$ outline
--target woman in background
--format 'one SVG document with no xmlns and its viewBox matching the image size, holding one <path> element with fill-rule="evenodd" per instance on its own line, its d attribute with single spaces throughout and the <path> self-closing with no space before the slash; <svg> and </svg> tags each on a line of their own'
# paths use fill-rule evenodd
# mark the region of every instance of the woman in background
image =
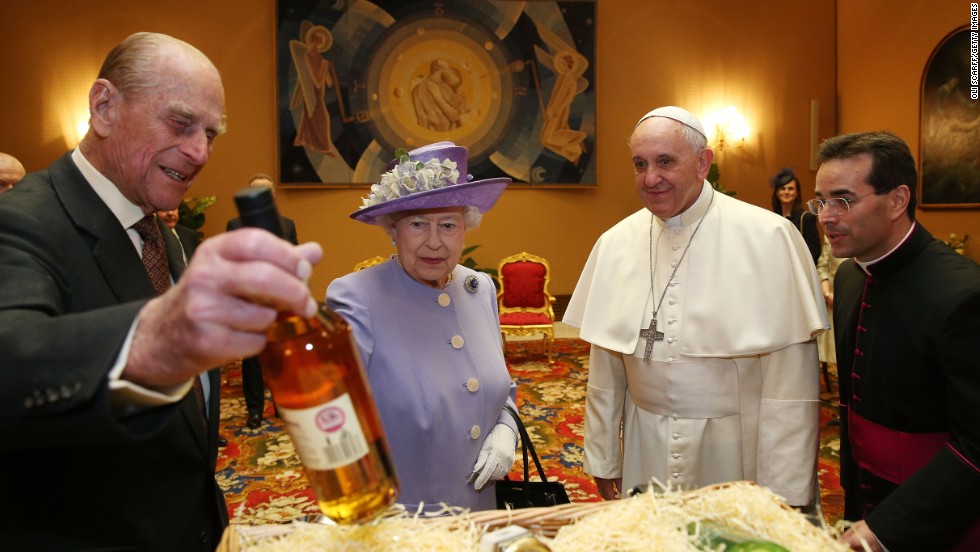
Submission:
<svg viewBox="0 0 980 552">
<path fill-rule="evenodd" d="M 393 456 L 401 486 L 398 501 L 414 512 L 422 502 L 425 510 L 438 510 L 440 503 L 477 510 L 495 509 L 494 481 L 503 477 L 514 463 L 517 436 L 515 423 L 503 409 L 506 403 L 515 408 L 516 385 L 511 381 L 503 356 L 495 287 L 489 276 L 458 264 L 466 231 L 475 228 L 509 183 L 507 178 L 466 181 L 467 150 L 450 142 L 441 142 L 408 152 L 401 149 L 360 209 L 350 216 L 356 220 L 382 227 L 398 252 L 387 261 L 332 281 L 327 291 L 327 304 L 350 323 L 369 378 Z"/>
<path fill-rule="evenodd" d="M 809 250 L 814 264 L 818 261 L 821 250 L 821 241 L 817 225 L 817 217 L 808 212 L 803 206 L 799 181 L 791 168 L 784 168 L 770 179 L 770 183 L 773 188 L 771 200 L 772 204 L 772 210 L 788 219 L 802 234 Z"/>
</svg>

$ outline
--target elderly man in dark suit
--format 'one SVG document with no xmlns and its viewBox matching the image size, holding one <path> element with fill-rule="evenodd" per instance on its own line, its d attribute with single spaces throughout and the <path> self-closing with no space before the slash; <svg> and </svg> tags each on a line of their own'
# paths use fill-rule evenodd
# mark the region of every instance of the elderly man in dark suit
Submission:
<svg viewBox="0 0 980 552">
<path fill-rule="evenodd" d="M 218 380 L 214 366 L 261 351 L 266 341 L 265 333 L 280 309 L 310 316 L 317 308 L 304 282 L 323 254 L 316 243 L 296 247 L 265 232 L 249 229 L 207 240 L 185 267 L 179 243 L 152 213 L 176 207 L 210 157 L 213 141 L 225 129 L 224 92 L 218 71 L 203 53 L 186 43 L 159 33 L 136 33 L 110 51 L 89 93 L 90 129 L 80 145 L 41 172 L 30 174 L 0 198 L 0 282 L 0 470 L 7 475 L 4 487 L 7 505 L 0 519 L 0 550 L 214 550 L 227 523 L 227 509 L 213 473 L 217 456 Z"/>
<path fill-rule="evenodd" d="M 246 426 L 251 429 L 258 429 L 262 424 L 265 399 L 265 387 L 261 367 L 257 357 L 249 357 L 242 360 L 242 382 L 247 414 Z M 294 221 L 280 214 L 279 218 L 283 229 L 283 236 L 293 244 L 298 244 L 297 234 Z M 248 184 L 250 187 L 257 186 L 265 186 L 274 190 L 272 178 L 264 173 L 257 173 L 251 177 Z M 229 231 L 244 227 L 240 216 L 228 221 L 225 231 Z"/>
</svg>

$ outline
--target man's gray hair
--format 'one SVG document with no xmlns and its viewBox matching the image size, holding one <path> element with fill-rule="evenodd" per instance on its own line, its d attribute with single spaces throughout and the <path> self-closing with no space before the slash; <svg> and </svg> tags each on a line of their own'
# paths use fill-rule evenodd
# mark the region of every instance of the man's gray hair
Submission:
<svg viewBox="0 0 980 552">
<path fill-rule="evenodd" d="M 185 42 L 165 34 L 146 32 L 140 32 L 130 35 L 118 44 L 108 53 L 98 74 L 98 78 L 107 80 L 123 93 L 124 97 L 137 97 L 149 90 L 160 87 L 161 77 L 167 78 L 154 68 L 154 62 L 161 56 L 161 52 L 174 47 L 183 50 L 193 52 L 207 59 L 198 49 Z"/>
</svg>

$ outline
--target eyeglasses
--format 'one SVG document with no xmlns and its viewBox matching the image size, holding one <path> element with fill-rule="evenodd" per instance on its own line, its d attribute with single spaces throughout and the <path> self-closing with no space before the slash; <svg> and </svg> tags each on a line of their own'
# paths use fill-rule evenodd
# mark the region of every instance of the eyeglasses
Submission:
<svg viewBox="0 0 980 552">
<path fill-rule="evenodd" d="M 843 215 L 849 212 L 851 204 L 864 197 L 877 193 L 876 190 L 851 199 L 845 198 L 833 198 L 825 200 L 817 199 L 808 200 L 805 205 L 810 212 L 815 215 L 820 215 L 825 209 L 829 209 L 829 212 L 834 215 Z"/>
</svg>

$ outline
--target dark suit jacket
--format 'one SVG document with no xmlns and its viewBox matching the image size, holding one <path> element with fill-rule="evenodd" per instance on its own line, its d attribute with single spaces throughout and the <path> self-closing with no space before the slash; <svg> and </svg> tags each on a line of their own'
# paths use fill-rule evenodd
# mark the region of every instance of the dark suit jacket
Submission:
<svg viewBox="0 0 980 552">
<path fill-rule="evenodd" d="M 184 249 L 187 259 L 190 259 L 199 244 L 200 240 L 196 230 L 179 224 L 176 224 L 173 230 L 177 235 Z"/>
<path fill-rule="evenodd" d="M 919 225 L 900 248 L 870 267 L 871 279 L 850 260 L 843 262 L 835 276 L 834 317 L 841 403 L 841 481 L 845 489 L 845 518 L 853 520 L 865 518 L 870 528 L 890 551 L 949 549 L 980 517 L 980 367 L 980 267 L 933 237 Z M 860 467 L 852 452 L 847 410 L 889 430 L 912 434 L 947 433 L 951 437 L 927 464 L 902 483 L 888 481 Z"/>
<path fill-rule="evenodd" d="M 223 497 L 214 477 L 217 449 L 219 382 L 217 371 L 211 371 L 210 424 L 204 428 L 191 393 L 175 405 L 149 409 L 122 419 L 113 416 L 109 401 L 107 375 L 141 306 L 156 294 L 127 233 L 65 154 L 45 171 L 30 174 L 13 190 L 0 196 L 0 368 L 0 473 L 6 473 L 0 523 L 0 550 L 214 550 L 228 519 Z M 179 244 L 160 222 L 174 277 L 183 269 Z"/>
<path fill-rule="evenodd" d="M 283 234 L 284 238 L 294 244 L 298 244 L 297 234 L 294 221 L 286 217 L 279 215 L 280 221 L 283 227 Z M 226 226 L 226 231 L 234 230 L 243 227 L 243 224 L 240 217 L 229 220 Z"/>
</svg>

